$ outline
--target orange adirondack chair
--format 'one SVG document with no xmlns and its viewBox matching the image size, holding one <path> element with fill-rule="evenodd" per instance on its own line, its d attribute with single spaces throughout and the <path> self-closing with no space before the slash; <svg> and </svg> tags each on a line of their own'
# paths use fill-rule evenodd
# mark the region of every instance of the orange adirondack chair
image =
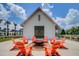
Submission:
<svg viewBox="0 0 79 59">
<path fill-rule="evenodd" d="M 45 56 L 52 56 L 51 52 L 51 48 L 48 48 L 50 47 L 46 44 L 44 47 L 45 52 Z"/>
<path fill-rule="evenodd" d="M 45 48 L 45 56 L 60 56 L 59 52 L 56 50 L 60 47 L 60 43 L 58 42 L 59 43 L 55 43 L 52 48 L 48 48 L 47 46 L 43 47 Z"/>
<path fill-rule="evenodd" d="M 34 35 L 32 38 L 32 42 L 36 42 L 36 37 Z"/>
<path fill-rule="evenodd" d="M 65 40 L 64 36 L 61 40 L 57 40 L 55 36 L 54 39 L 50 41 L 52 45 L 58 42 L 60 43 L 60 48 L 68 49 L 68 48 L 64 46 Z"/>
<path fill-rule="evenodd" d="M 60 43 L 60 48 L 69 49 L 64 45 L 65 41 L 65 38 L 63 37 L 60 42 L 61 44 Z"/>
<path fill-rule="evenodd" d="M 13 49 L 17 49 L 16 45 L 18 42 L 17 43 L 16 39 L 11 40 L 13 41 L 13 48 L 10 49 L 10 51 L 15 50 Z M 24 41 L 21 41 L 25 44 L 29 43 L 28 42 L 28 41 L 27 37 L 23 36 L 22 40 Z"/>
<path fill-rule="evenodd" d="M 46 35 L 43 40 L 37 40 L 35 36 L 32 37 L 32 42 L 48 42 L 48 37 Z"/>
<path fill-rule="evenodd" d="M 30 46 L 26 48 L 24 43 L 22 42 L 18 42 L 18 44 L 16 44 L 16 46 L 19 50 L 19 52 L 15 55 L 18 56 L 31 56 L 32 54 L 32 46 Z"/>
<path fill-rule="evenodd" d="M 25 36 L 22 37 L 24 43 L 27 44 L 28 42 L 28 38 Z"/>
<path fill-rule="evenodd" d="M 52 44 L 54 44 L 56 42 L 57 38 L 55 37 L 49 42 Z"/>
<path fill-rule="evenodd" d="M 19 42 L 16 42 L 16 39 L 11 40 L 13 41 L 13 47 L 9 50 L 11 51 L 15 49 L 17 49 L 16 44 Z"/>
<path fill-rule="evenodd" d="M 48 42 L 48 36 L 45 36 L 43 40 L 44 42 Z"/>
<path fill-rule="evenodd" d="M 59 47 L 60 49 L 60 42 L 56 42 L 52 47 L 51 52 L 52 56 L 62 56 L 60 54 L 57 50 Z"/>
</svg>

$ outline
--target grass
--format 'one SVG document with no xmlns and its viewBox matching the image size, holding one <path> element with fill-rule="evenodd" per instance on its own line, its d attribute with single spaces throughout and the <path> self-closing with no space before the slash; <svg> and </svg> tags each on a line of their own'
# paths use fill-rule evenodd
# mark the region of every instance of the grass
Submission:
<svg viewBox="0 0 79 59">
<path fill-rule="evenodd" d="M 12 40 L 12 37 L 0 37 L 0 42 L 2 42 Z"/>
</svg>

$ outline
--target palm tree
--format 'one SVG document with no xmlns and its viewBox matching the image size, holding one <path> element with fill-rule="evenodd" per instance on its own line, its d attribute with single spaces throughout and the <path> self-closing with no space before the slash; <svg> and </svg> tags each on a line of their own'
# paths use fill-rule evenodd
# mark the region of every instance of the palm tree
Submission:
<svg viewBox="0 0 79 59">
<path fill-rule="evenodd" d="M 2 31 L 1 28 L 0 26 L 0 28 L 0 36 Z M 0 25 L 2 21 L 2 20 L 1 18 L 0 21 Z"/>
<path fill-rule="evenodd" d="M 2 19 L 0 19 L 0 24 L 2 21 Z M 0 29 L 1 31 L 1 26 Z"/>
<path fill-rule="evenodd" d="M 9 24 L 12 24 L 8 21 L 9 20 L 5 21 L 5 23 L 7 26 L 7 32 L 6 30 L 7 33 L 7 37 L 9 34 Z"/>
<path fill-rule="evenodd" d="M 0 23 L 4 20 L 0 19 Z"/>
<path fill-rule="evenodd" d="M 14 24 L 15 32 L 15 37 L 16 35 L 16 28 L 17 24 L 15 22 Z"/>
<path fill-rule="evenodd" d="M 5 37 L 6 35 L 6 28 L 4 28 L 3 30 Z"/>
</svg>

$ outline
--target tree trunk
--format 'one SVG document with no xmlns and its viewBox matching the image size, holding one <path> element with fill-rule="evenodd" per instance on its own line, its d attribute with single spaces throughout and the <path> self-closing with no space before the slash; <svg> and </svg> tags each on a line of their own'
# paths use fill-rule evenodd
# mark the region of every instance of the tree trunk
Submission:
<svg viewBox="0 0 79 59">
<path fill-rule="evenodd" d="M 15 37 L 16 35 L 16 28 L 17 24 L 14 23 L 15 29 Z"/>
<path fill-rule="evenodd" d="M 16 24 L 15 26 L 15 37 L 16 35 Z"/>
<path fill-rule="evenodd" d="M 7 24 L 7 36 L 9 36 L 9 24 Z"/>
</svg>

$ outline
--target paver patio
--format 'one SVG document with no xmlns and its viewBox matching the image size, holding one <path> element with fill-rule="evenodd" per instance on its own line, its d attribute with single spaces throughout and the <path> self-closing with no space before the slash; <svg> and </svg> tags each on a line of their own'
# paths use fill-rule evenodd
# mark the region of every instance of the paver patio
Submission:
<svg viewBox="0 0 79 59">
<path fill-rule="evenodd" d="M 70 49 L 59 49 L 60 54 L 63 56 L 79 56 L 79 42 L 76 41 L 66 40 L 66 44 L 65 45 Z M 15 56 L 17 54 L 18 50 L 16 50 L 10 51 L 10 50 L 12 46 L 12 41 L 7 41 L 5 42 L 0 42 L 0 56 Z M 32 51 L 33 56 L 44 56 L 45 54 L 44 55 L 44 50 L 37 51 L 33 50 L 35 51 Z M 31 42 L 30 40 L 29 43 Z"/>
</svg>

